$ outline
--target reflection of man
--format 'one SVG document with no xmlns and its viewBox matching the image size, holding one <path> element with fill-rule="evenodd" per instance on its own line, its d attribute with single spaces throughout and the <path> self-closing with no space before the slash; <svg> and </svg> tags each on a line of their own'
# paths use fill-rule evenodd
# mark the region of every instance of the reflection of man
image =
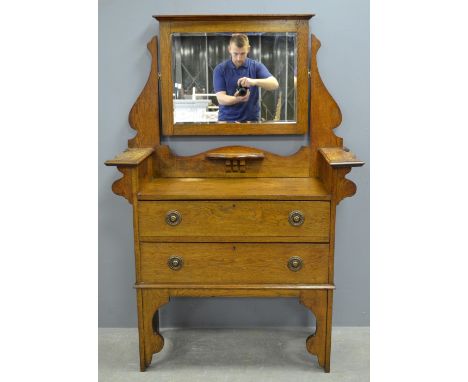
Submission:
<svg viewBox="0 0 468 382">
<path fill-rule="evenodd" d="M 219 110 L 218 121 L 259 121 L 259 87 L 268 90 L 274 90 L 278 88 L 278 82 L 263 64 L 247 57 L 250 47 L 248 37 L 244 34 L 233 34 L 230 40 L 228 50 L 231 56 L 230 59 L 217 65 L 213 73 L 213 82 L 214 88 L 219 104 Z M 239 85 L 247 88 L 247 93 L 243 96 L 237 89 Z"/>
</svg>

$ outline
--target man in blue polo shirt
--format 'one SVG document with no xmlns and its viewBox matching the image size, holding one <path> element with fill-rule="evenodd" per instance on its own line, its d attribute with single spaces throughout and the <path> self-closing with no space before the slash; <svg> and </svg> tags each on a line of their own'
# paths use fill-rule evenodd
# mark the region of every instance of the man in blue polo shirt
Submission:
<svg viewBox="0 0 468 382">
<path fill-rule="evenodd" d="M 215 67 L 213 74 L 213 83 L 219 106 L 218 121 L 237 121 L 241 122 L 252 121 L 259 121 L 259 87 L 268 90 L 274 90 L 278 88 L 278 82 L 263 64 L 247 57 L 250 49 L 248 37 L 244 34 L 232 34 L 228 48 L 231 58 Z M 248 89 L 246 95 L 240 95 L 237 89 L 239 85 Z"/>
</svg>

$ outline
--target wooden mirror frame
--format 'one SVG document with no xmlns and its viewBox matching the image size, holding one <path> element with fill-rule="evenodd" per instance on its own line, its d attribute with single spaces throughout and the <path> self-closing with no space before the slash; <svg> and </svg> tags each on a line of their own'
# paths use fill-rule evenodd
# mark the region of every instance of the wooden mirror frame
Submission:
<svg viewBox="0 0 468 382">
<path fill-rule="evenodd" d="M 160 52 L 164 52 L 160 57 L 160 75 L 161 95 L 162 121 L 163 134 L 168 136 L 179 135 L 271 135 L 306 134 L 308 127 L 308 113 L 309 69 L 308 61 L 309 31 L 309 19 L 314 15 L 231 15 L 227 16 L 207 15 L 178 16 L 166 15 L 164 16 L 152 16 L 159 21 Z M 256 123 L 193 123 L 175 124 L 173 114 L 173 94 L 174 82 L 172 76 L 172 47 L 171 34 L 176 33 L 216 33 L 219 32 L 245 33 L 266 32 L 287 32 L 296 33 L 297 58 L 297 87 L 296 122 Z"/>
</svg>

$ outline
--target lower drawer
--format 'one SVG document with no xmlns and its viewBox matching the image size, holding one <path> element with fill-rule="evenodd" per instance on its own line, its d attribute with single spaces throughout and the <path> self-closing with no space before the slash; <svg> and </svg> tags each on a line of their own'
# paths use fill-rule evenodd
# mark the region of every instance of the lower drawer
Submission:
<svg viewBox="0 0 468 382">
<path fill-rule="evenodd" d="M 328 283 L 328 272 L 329 248 L 328 244 L 292 243 L 277 244 L 263 243 L 153 243 L 141 242 L 140 247 L 141 260 L 140 269 L 141 281 L 148 283 L 238 283 L 254 284 L 259 283 Z"/>
</svg>

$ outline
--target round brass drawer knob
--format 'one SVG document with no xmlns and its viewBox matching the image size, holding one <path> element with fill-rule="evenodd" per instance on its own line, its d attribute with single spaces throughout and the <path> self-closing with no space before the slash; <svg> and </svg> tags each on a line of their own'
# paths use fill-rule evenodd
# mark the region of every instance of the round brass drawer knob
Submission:
<svg viewBox="0 0 468 382">
<path fill-rule="evenodd" d="M 303 261 L 300 257 L 294 256 L 295 257 L 291 257 L 288 261 L 288 267 L 291 271 L 295 272 L 299 271 L 302 267 L 303 265 Z"/>
<path fill-rule="evenodd" d="M 289 217 L 288 219 L 290 224 L 294 226 L 299 226 L 303 224 L 305 219 L 305 218 L 304 214 L 300 211 L 296 211 L 298 210 L 290 212 Z"/>
<path fill-rule="evenodd" d="M 173 226 L 180 224 L 180 223 L 182 219 L 180 212 L 173 210 L 175 211 L 171 211 L 167 212 L 166 216 L 166 220 L 165 218 L 167 224 Z"/>
<path fill-rule="evenodd" d="M 179 270 L 182 268 L 183 264 L 183 260 L 181 257 L 175 256 L 173 256 L 168 259 L 168 266 L 173 270 Z"/>
</svg>

